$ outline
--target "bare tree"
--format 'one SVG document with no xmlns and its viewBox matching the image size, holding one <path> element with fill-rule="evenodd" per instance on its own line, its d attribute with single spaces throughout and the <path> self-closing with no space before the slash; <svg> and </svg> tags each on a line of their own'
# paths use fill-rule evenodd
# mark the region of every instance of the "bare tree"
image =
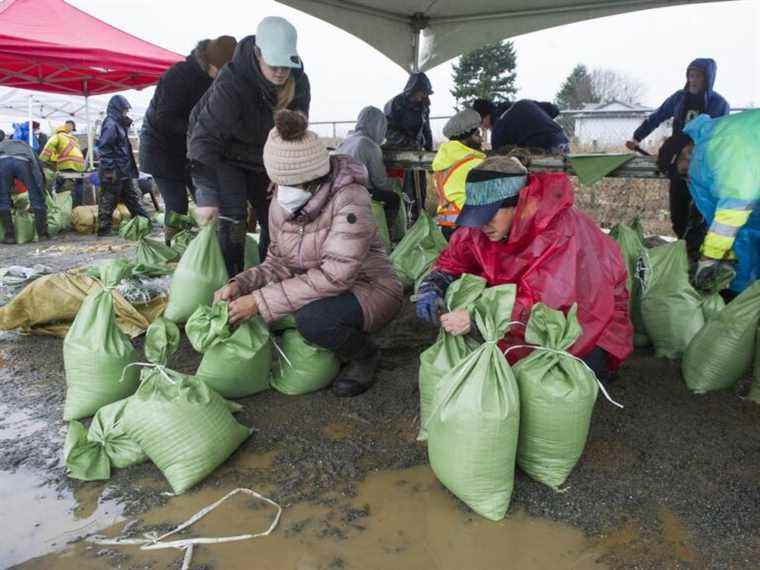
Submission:
<svg viewBox="0 0 760 570">
<path fill-rule="evenodd" d="M 627 74 L 611 69 L 596 68 L 590 73 L 591 85 L 594 96 L 599 102 L 606 102 L 614 100 L 629 104 L 636 104 L 640 103 L 646 91 L 646 87 L 640 80 Z"/>
</svg>

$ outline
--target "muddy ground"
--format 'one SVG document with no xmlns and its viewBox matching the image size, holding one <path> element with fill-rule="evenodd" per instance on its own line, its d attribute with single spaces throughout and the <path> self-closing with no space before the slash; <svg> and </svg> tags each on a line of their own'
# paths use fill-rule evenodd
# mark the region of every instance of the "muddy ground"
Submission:
<svg viewBox="0 0 760 570">
<path fill-rule="evenodd" d="M 626 362 L 609 392 L 626 407 L 618 410 L 599 398 L 586 451 L 561 494 L 518 474 L 510 515 L 506 523 L 485 523 L 440 487 L 426 467 L 426 446 L 415 441 L 418 425 L 417 357 L 434 339 L 436 332 L 417 321 L 408 303 L 400 317 L 378 336 L 384 355 L 377 385 L 363 396 L 339 400 L 328 391 L 293 398 L 271 391 L 241 400 L 244 410 L 237 419 L 257 430 L 225 465 L 185 496 L 170 499 L 163 494 L 169 487 L 151 463 L 116 472 L 108 484 L 80 482 L 66 478 L 61 456 L 66 427 L 61 419 L 65 388 L 61 339 L 0 333 L 0 497 L 0 528 L 11 529 L 10 538 L 0 541 L 0 567 L 45 568 L 148 568 L 179 567 L 177 551 L 146 558 L 125 547 L 91 547 L 76 539 L 115 523 L 129 521 L 129 534 L 138 535 L 157 526 L 167 529 L 236 486 L 262 490 L 285 508 L 276 540 L 283 541 L 281 562 L 261 568 L 449 568 L 454 560 L 470 560 L 457 567 L 519 568 L 758 568 L 760 564 L 760 406 L 740 398 L 743 389 L 694 397 L 684 387 L 678 365 L 641 350 Z M 379 496 L 392 497 L 392 513 L 416 504 L 414 493 L 435 494 L 437 504 L 454 505 L 455 514 L 440 514 L 440 520 L 456 516 L 458 529 L 476 529 L 480 542 L 467 543 L 467 531 L 453 533 L 451 541 L 465 548 L 464 558 L 421 563 L 412 545 L 429 539 L 412 536 L 401 546 L 388 546 L 372 559 L 351 558 L 350 548 L 366 549 L 387 539 L 364 538 L 394 522 L 388 508 L 373 505 Z M 60 271 L 108 257 L 131 255 L 131 245 L 119 239 L 67 234 L 48 242 L 18 246 L 0 246 L 0 265 L 41 263 Z M 538 522 L 549 525 L 534 548 L 542 551 L 566 532 L 579 532 L 583 555 L 552 562 L 516 564 L 517 558 L 502 557 L 503 566 L 480 557 Z M 256 553 L 253 541 L 245 552 L 226 544 L 207 548 L 195 558 L 194 568 L 254 567 L 234 565 L 225 552 Z M 185 340 L 170 364 L 180 371 L 193 372 L 200 358 Z M 325 540 L 337 549 L 319 558 L 285 556 L 292 548 L 318 551 Z M 55 540 L 39 538 L 38 529 L 50 524 L 67 529 Z M 396 477 L 385 487 L 375 479 L 387 472 Z M 57 519 L 51 506 L 57 500 L 67 508 Z M 260 509 L 248 504 L 248 516 L 260 518 Z M 415 526 L 415 510 L 410 508 L 406 523 Z M 416 481 L 408 495 L 400 492 L 410 481 Z M 319 515 L 302 513 L 307 508 L 320 509 Z M 116 535 L 124 529 L 118 523 L 109 532 Z M 88 521 L 80 529 L 72 520 Z"/>
</svg>

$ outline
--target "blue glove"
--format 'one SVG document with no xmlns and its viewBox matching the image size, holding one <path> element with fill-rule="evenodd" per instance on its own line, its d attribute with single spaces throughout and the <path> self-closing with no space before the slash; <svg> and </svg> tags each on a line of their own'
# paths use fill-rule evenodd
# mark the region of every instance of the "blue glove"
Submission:
<svg viewBox="0 0 760 570">
<path fill-rule="evenodd" d="M 415 299 L 416 303 L 416 313 L 419 319 L 424 320 L 434 325 L 439 326 L 439 312 L 443 305 L 442 299 L 437 291 L 433 290 L 429 290 L 418 294 Z"/>
</svg>

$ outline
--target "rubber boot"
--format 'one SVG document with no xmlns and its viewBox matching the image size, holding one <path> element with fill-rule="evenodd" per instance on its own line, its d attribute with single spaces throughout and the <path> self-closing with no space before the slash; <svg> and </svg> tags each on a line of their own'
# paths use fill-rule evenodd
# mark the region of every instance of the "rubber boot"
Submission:
<svg viewBox="0 0 760 570">
<path fill-rule="evenodd" d="M 3 244 L 16 244 L 15 231 L 11 211 L 9 210 L 0 211 L 0 222 L 2 223 L 4 230 Z"/>
<path fill-rule="evenodd" d="M 47 216 L 47 211 L 43 210 L 34 210 L 35 229 L 37 234 L 38 239 L 49 239 L 50 237 L 48 229 Z"/>
<path fill-rule="evenodd" d="M 375 374 L 379 365 L 381 354 L 379 349 L 370 339 L 366 344 L 349 362 L 341 371 L 334 381 L 332 387 L 333 393 L 338 397 L 353 397 L 361 394 L 368 390 L 374 383 L 375 379 Z"/>
</svg>

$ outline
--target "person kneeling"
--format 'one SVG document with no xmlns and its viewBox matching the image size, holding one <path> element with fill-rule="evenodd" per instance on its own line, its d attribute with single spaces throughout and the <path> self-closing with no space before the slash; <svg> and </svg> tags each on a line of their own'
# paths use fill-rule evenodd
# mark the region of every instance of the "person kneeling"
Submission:
<svg viewBox="0 0 760 570">
<path fill-rule="evenodd" d="M 371 386 L 380 358 L 379 350 L 368 334 L 380 329 L 394 317 L 401 307 L 403 291 L 387 256 L 371 210 L 371 198 L 366 188 L 366 169 L 348 156 L 330 156 L 316 134 L 307 130 L 307 117 L 295 111 L 283 110 L 275 115 L 275 128 L 270 131 L 264 149 L 264 165 L 271 181 L 278 185 L 269 212 L 270 245 L 265 261 L 260 265 L 238 274 L 216 294 L 215 300 L 229 300 L 230 320 L 234 323 L 258 314 L 268 322 L 293 314 L 298 330 L 307 341 L 332 351 L 348 363 L 332 384 L 336 396 L 349 397 L 363 393 Z"/>
<path fill-rule="evenodd" d="M 512 327 L 502 343 L 503 348 L 525 344 L 524 333 L 533 305 L 539 302 L 566 313 L 576 303 L 583 335 L 567 350 L 573 355 L 584 360 L 601 381 L 606 381 L 633 350 L 633 330 L 628 313 L 627 274 L 619 247 L 584 214 L 574 208 L 571 183 L 564 173 L 539 173 L 530 175 L 516 159 L 505 157 L 489 158 L 468 173 L 465 204 L 456 222 L 459 228 L 419 288 L 416 309 L 420 318 L 441 326 L 452 335 L 467 334 L 472 330 L 471 317 L 466 310 L 460 309 L 439 316 L 447 287 L 464 273 L 480 276 L 490 285 L 517 284 L 517 295 L 511 319 L 523 324 Z M 526 355 L 527 351 L 522 348 L 508 352 L 511 363 Z"/>
</svg>

